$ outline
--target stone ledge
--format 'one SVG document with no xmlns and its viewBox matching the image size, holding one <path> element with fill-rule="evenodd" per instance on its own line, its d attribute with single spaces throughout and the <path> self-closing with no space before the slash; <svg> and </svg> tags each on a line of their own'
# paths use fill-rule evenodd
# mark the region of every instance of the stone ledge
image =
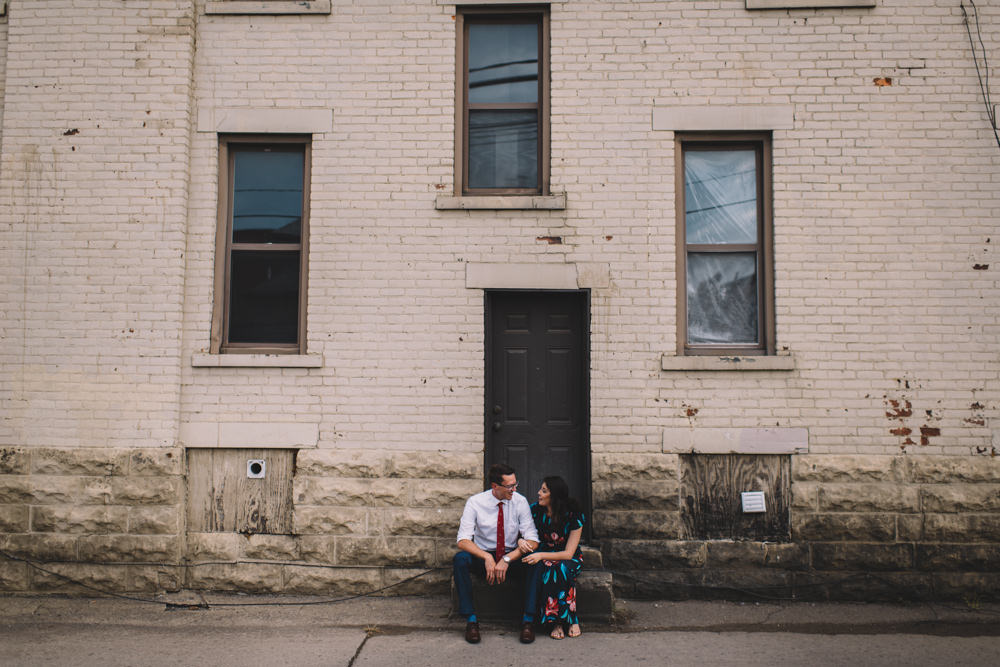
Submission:
<svg viewBox="0 0 1000 667">
<path fill-rule="evenodd" d="M 565 210 L 567 198 L 565 193 L 550 195 L 506 195 L 484 196 L 464 196 L 442 195 L 437 196 L 435 200 L 435 209 L 440 210 Z"/>
<path fill-rule="evenodd" d="M 871 8 L 877 6 L 877 0 L 746 0 L 745 6 L 747 10 L 791 9 L 852 8 Z"/>
<path fill-rule="evenodd" d="M 705 356 L 694 355 L 686 356 L 671 354 L 662 354 L 661 359 L 661 370 L 668 371 L 793 371 L 796 367 L 795 357 L 790 355 L 773 356 L 757 355 Z"/>
<path fill-rule="evenodd" d="M 201 368 L 213 367 L 220 368 L 226 367 L 231 368 L 322 368 L 324 364 L 323 356 L 315 354 L 302 355 L 298 354 L 219 354 L 193 353 L 191 360 L 192 367 Z"/>
</svg>

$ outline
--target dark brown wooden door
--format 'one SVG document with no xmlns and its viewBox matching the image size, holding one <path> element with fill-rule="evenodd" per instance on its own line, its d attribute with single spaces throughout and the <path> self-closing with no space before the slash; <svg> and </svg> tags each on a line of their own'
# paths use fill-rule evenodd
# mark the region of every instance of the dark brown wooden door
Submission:
<svg viewBox="0 0 1000 667">
<path fill-rule="evenodd" d="M 486 467 L 495 462 L 505 462 L 516 468 L 520 492 L 533 503 L 544 476 L 560 475 L 568 482 L 572 494 L 588 509 L 590 496 L 588 407 L 587 292 L 501 292 L 487 292 L 486 389 Z"/>
</svg>

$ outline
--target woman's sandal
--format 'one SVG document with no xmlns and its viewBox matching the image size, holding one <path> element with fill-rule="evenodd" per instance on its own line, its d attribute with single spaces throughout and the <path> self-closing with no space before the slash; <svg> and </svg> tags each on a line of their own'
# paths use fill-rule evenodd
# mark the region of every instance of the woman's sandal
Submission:
<svg viewBox="0 0 1000 667">
<path fill-rule="evenodd" d="M 551 639 L 560 640 L 564 639 L 565 635 L 563 629 L 561 625 L 556 625 L 556 627 L 551 631 L 550 635 Z"/>
<path fill-rule="evenodd" d="M 573 624 L 575 625 L 570 626 L 568 633 L 567 633 L 570 638 L 574 638 L 578 637 L 582 634 L 582 630 L 578 624 Z"/>
</svg>

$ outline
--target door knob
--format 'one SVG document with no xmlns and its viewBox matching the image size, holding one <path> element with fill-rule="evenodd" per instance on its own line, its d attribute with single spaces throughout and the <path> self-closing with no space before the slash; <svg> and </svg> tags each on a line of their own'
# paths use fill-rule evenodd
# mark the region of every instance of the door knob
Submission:
<svg viewBox="0 0 1000 667">
<path fill-rule="evenodd" d="M 494 432 L 498 432 L 502 429 L 502 425 L 500 421 L 495 421 L 492 426 Z"/>
<path fill-rule="evenodd" d="M 500 415 L 502 411 L 502 407 L 499 405 L 495 405 L 493 409 L 494 414 Z"/>
</svg>

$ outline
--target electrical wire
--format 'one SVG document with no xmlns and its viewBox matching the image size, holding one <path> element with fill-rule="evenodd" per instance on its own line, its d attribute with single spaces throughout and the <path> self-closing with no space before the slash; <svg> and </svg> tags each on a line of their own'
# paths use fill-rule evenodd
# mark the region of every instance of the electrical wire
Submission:
<svg viewBox="0 0 1000 667">
<path fill-rule="evenodd" d="M 996 112 L 992 102 L 989 84 L 989 69 L 986 49 L 982 38 L 978 14 L 978 9 L 975 4 L 974 0 L 969 0 L 974 18 L 979 46 L 982 51 L 983 71 L 980 71 L 978 52 L 972 34 L 970 19 L 963 0 L 960 4 L 964 22 L 967 32 L 975 66 L 976 72 L 987 113 L 998 147 L 1000 147 L 1000 135 L 997 124 Z"/>
</svg>

